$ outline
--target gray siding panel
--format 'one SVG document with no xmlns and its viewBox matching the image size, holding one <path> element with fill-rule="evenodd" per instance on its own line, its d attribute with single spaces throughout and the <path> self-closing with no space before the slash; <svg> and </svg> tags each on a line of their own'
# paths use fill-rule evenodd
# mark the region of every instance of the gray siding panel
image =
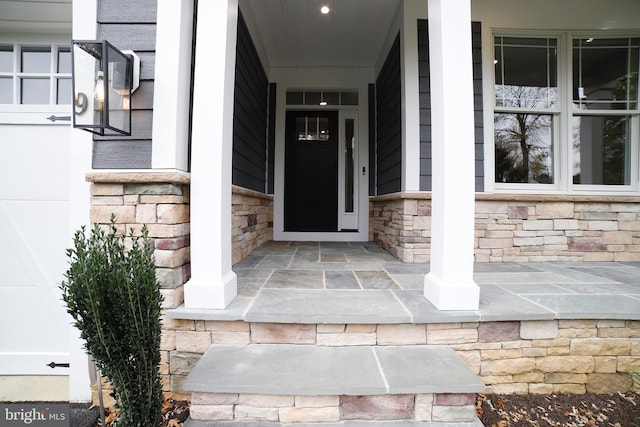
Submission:
<svg viewBox="0 0 640 427">
<path fill-rule="evenodd" d="M 152 130 L 153 110 L 132 110 L 131 127 L 131 136 L 103 136 L 95 135 L 94 140 L 110 141 L 119 140 L 132 140 L 151 139 L 152 135 Z"/>
<path fill-rule="evenodd" d="M 401 78 L 400 39 L 398 34 L 392 46 L 376 81 L 376 186 L 378 195 L 393 193 L 401 190 L 401 156 L 402 134 L 401 111 Z"/>
<path fill-rule="evenodd" d="M 151 140 L 128 140 L 126 141 L 94 141 L 93 150 L 93 161 L 95 169 L 103 168 L 110 169 L 142 169 L 151 168 Z"/>
<path fill-rule="evenodd" d="M 142 80 L 139 87 L 136 91 L 132 97 L 131 102 L 131 106 L 132 110 L 152 110 L 153 106 L 154 88 L 154 82 L 150 80 Z"/>
<path fill-rule="evenodd" d="M 103 23 L 155 23 L 157 14 L 157 0 L 100 0 L 98 3 L 98 22 Z"/>
<path fill-rule="evenodd" d="M 126 0 L 99 0 L 97 20 L 99 24 L 98 37 L 109 41 L 121 50 L 134 50 L 141 60 L 140 77 L 140 86 L 131 98 L 132 118 L 132 135 L 128 137 L 119 136 L 101 137 L 94 135 L 93 168 L 99 169 L 104 168 L 124 169 L 135 168 L 151 168 L 152 129 L 155 64 L 155 48 L 157 0 L 138 0 L 134 2 Z"/>
<path fill-rule="evenodd" d="M 419 66 L 420 116 L 420 191 L 430 191 L 432 182 L 431 175 L 431 144 L 432 140 L 431 133 L 431 118 L 430 77 L 428 43 L 428 29 L 426 20 L 418 20 L 418 44 Z M 475 140 L 475 190 L 481 192 L 484 188 L 484 141 L 482 99 L 481 35 L 481 24 L 477 22 L 472 22 L 472 47 L 474 102 Z"/>
<path fill-rule="evenodd" d="M 156 24 L 100 24 L 99 29 L 100 38 L 106 39 L 119 49 L 122 50 L 147 51 L 155 51 Z"/>
<path fill-rule="evenodd" d="M 153 80 L 155 76 L 155 52 L 135 52 L 139 57 L 141 62 L 140 75 L 140 80 Z"/>
</svg>

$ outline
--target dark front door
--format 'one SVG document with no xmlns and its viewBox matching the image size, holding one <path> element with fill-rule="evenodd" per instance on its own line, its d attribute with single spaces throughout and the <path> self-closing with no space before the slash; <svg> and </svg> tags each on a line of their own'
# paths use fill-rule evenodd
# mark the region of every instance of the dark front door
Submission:
<svg viewBox="0 0 640 427">
<path fill-rule="evenodd" d="M 286 118 L 285 159 L 284 227 L 286 231 L 312 232 L 338 231 L 338 111 L 288 111 Z"/>
</svg>

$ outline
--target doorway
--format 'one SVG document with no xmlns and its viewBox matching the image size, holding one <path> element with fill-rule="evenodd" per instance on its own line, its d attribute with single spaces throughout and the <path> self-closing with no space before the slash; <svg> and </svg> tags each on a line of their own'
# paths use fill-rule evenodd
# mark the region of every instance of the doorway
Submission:
<svg viewBox="0 0 640 427">
<path fill-rule="evenodd" d="M 338 111 L 288 111 L 286 117 L 285 156 L 284 221 L 284 231 L 301 232 L 338 232 Z"/>
</svg>

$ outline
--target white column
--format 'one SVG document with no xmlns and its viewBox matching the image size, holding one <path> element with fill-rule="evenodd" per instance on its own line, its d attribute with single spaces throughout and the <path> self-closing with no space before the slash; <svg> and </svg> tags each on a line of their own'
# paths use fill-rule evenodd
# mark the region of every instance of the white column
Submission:
<svg viewBox="0 0 640 427">
<path fill-rule="evenodd" d="M 479 303 L 479 288 L 473 280 L 475 187 L 474 182 L 475 158 L 470 0 L 428 0 L 428 14 L 431 84 L 432 138 L 432 165 L 433 175 L 432 198 L 432 228 L 430 273 L 426 275 L 424 293 L 428 300 L 440 310 L 476 310 Z"/>
<path fill-rule="evenodd" d="M 423 1 L 404 1 L 401 6 L 403 11 L 401 45 L 402 80 L 401 78 L 403 104 L 402 113 L 402 191 L 420 191 L 420 137 L 419 82 L 418 44 L 416 16 L 420 15 L 420 8 L 425 6 Z"/>
<path fill-rule="evenodd" d="M 152 165 L 153 169 L 177 169 L 186 171 L 188 167 L 189 104 L 190 96 L 193 19 L 193 0 L 158 0 L 157 9 L 157 19 L 153 116 Z"/>
<path fill-rule="evenodd" d="M 92 143 L 92 134 L 83 130 L 70 128 L 69 172 L 69 211 L 68 220 L 70 237 L 68 246 L 72 248 L 72 239 L 75 232 L 82 226 L 88 226 L 90 222 L 89 214 L 90 202 L 90 186 L 85 179 L 85 173 L 91 169 Z M 91 401 L 91 388 L 88 357 L 78 329 L 70 326 L 69 340 L 70 346 L 70 353 L 69 398 L 71 402 L 86 402 Z M 96 38 L 97 30 L 97 0 L 91 1 L 72 1 L 72 38 L 80 40 L 91 40 Z M 74 320 L 69 316 L 69 323 Z"/>
<path fill-rule="evenodd" d="M 195 69 L 192 126 L 191 175 L 191 278 L 185 285 L 185 308 L 200 308 L 224 309 L 237 294 L 237 278 L 232 270 L 231 227 L 231 183 L 233 104 L 235 72 L 236 37 L 238 14 L 238 0 L 233 0 L 198 1 Z"/>
</svg>

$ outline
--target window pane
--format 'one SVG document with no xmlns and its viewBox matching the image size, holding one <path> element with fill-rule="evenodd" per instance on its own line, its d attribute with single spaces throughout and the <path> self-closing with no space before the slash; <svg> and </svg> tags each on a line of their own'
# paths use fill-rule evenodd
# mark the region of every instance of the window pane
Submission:
<svg viewBox="0 0 640 427">
<path fill-rule="evenodd" d="M 325 117 L 315 117 L 300 117 L 296 118 L 296 132 L 298 141 L 328 141 L 330 137 L 328 125 L 329 125 L 329 119 Z"/>
<path fill-rule="evenodd" d="M 496 182 L 509 183 L 534 183 L 549 184 L 553 183 L 553 119 L 551 115 L 503 113 L 494 114 L 495 136 L 495 176 Z"/>
<path fill-rule="evenodd" d="M 322 100 L 326 102 L 328 106 L 329 105 L 339 105 L 339 92 L 323 92 L 322 95 Z"/>
<path fill-rule="evenodd" d="M 50 64 L 51 56 L 49 47 L 39 47 L 37 48 L 23 48 L 22 51 L 21 64 L 22 62 L 21 70 L 22 72 L 31 73 L 50 73 Z"/>
<path fill-rule="evenodd" d="M 573 121 L 573 183 L 591 185 L 630 185 L 630 116 L 574 116 Z"/>
<path fill-rule="evenodd" d="M 602 39 L 587 38 L 574 40 L 573 59 L 573 98 L 577 109 L 637 109 L 637 102 L 639 61 L 639 47 L 640 39 Z"/>
<path fill-rule="evenodd" d="M 23 78 L 21 81 L 21 104 L 49 104 L 49 79 Z"/>
<path fill-rule="evenodd" d="M 501 106 L 525 108 L 550 108 L 555 106 L 558 100 L 557 79 L 557 48 L 555 39 L 515 38 L 495 37 L 495 86 L 496 105 Z"/>
<path fill-rule="evenodd" d="M 57 79 L 57 93 L 56 104 L 67 104 L 65 105 L 71 104 L 72 83 L 71 79 Z"/>
<path fill-rule="evenodd" d="M 319 105 L 321 101 L 321 93 L 319 92 L 305 92 L 305 105 Z"/>
<path fill-rule="evenodd" d="M 4 46 L 0 45 L 0 72 L 13 72 L 13 50 L 11 46 Z"/>
<path fill-rule="evenodd" d="M 71 73 L 71 56 L 70 49 L 66 48 L 59 48 L 58 52 L 57 73 Z"/>
<path fill-rule="evenodd" d="M 0 104 L 13 104 L 13 89 L 12 85 L 13 83 L 13 79 L 9 77 L 10 78 L 0 78 Z"/>
<path fill-rule="evenodd" d="M 286 95 L 286 104 L 291 105 L 302 105 L 303 103 L 303 92 L 297 91 L 293 92 L 287 92 Z"/>
<path fill-rule="evenodd" d="M 358 105 L 358 92 L 341 92 L 341 105 Z"/>
<path fill-rule="evenodd" d="M 345 191 L 344 198 L 344 211 L 350 213 L 354 212 L 354 166 L 355 124 L 354 119 L 345 119 L 345 130 L 344 151 L 345 155 L 344 174 Z"/>
</svg>

